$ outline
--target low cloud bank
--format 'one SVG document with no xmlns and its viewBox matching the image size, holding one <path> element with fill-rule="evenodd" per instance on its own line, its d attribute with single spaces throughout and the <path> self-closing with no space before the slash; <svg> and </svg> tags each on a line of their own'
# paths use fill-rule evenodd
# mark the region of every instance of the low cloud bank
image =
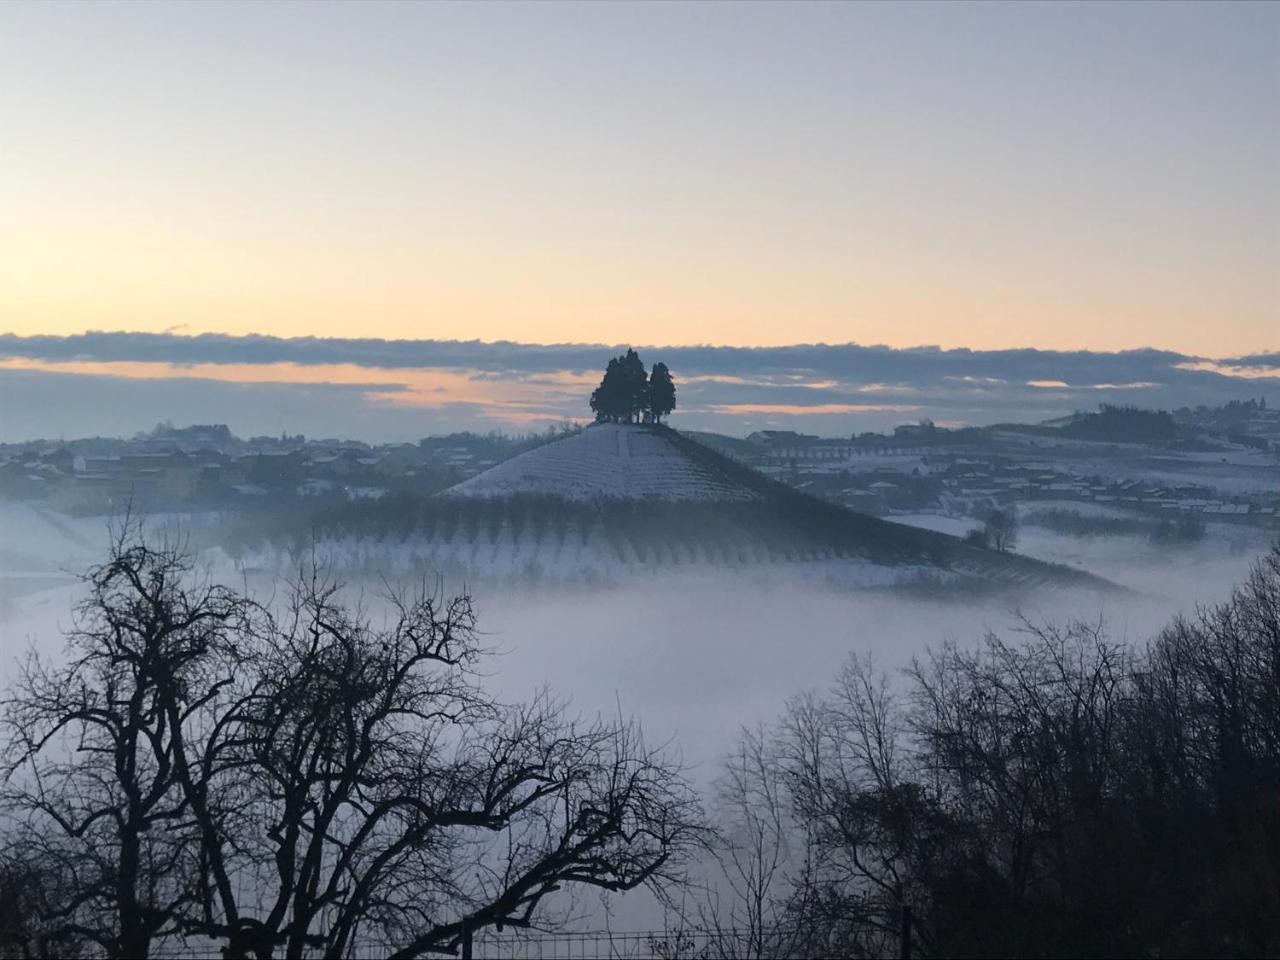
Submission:
<svg viewBox="0 0 1280 960">
<path fill-rule="evenodd" d="M 0 390 L 7 416 L 0 420 L 0 439 L 132 433 L 164 418 L 179 422 L 226 422 L 241 434 L 292 432 L 355 436 L 370 440 L 412 440 L 427 434 L 463 429 L 526 428 L 588 416 L 583 385 L 621 345 L 536 345 L 505 342 L 247 337 L 213 334 L 88 333 L 69 337 L 0 335 Z M 881 429 L 925 416 L 950 425 L 1042 420 L 1106 402 L 1168 408 L 1260 396 L 1280 403 L 1280 353 L 1265 353 L 1236 358 L 1208 358 L 1152 349 L 1119 352 L 952 349 L 819 344 L 761 348 L 717 347 L 641 347 L 642 357 L 664 360 L 676 374 L 680 389 L 679 426 L 738 434 L 770 426 L 834 435 Z"/>
</svg>

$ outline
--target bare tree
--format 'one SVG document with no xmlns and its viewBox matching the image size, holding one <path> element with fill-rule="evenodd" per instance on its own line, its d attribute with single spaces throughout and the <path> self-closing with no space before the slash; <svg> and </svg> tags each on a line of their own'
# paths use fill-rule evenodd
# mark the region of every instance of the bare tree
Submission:
<svg viewBox="0 0 1280 960">
<path fill-rule="evenodd" d="M 0 956 L 8 958 L 66 958 L 83 956 L 90 952 L 84 937 L 67 928 L 60 918 L 64 910 L 73 900 L 76 892 L 67 885 L 67 872 L 57 863 L 41 859 L 39 852 L 10 841 L 0 852 Z"/>
<path fill-rule="evenodd" d="M 739 846 L 748 855 L 737 897 L 747 915 L 768 916 L 804 931 L 789 953 L 798 956 L 880 956 L 896 950 L 899 910 L 913 908 L 915 948 L 923 955 L 1247 955 L 1271 952 L 1280 940 L 1280 812 L 1273 801 L 1280 789 L 1280 553 L 1277 546 L 1226 601 L 1174 621 L 1145 650 L 1110 640 L 1101 622 L 1073 622 L 1062 628 L 1023 620 L 1015 639 L 989 635 L 971 648 L 949 643 L 920 659 L 905 673 L 901 696 L 865 662 L 854 657 L 829 693 L 795 698 L 772 734 L 746 742 L 771 746 L 733 758 L 731 783 L 749 779 L 753 787 L 736 791 L 753 808 L 741 822 L 764 825 Z M 771 874 L 771 827 L 778 809 L 786 811 L 783 835 L 810 837 L 801 870 Z M 776 780 L 784 786 L 779 797 L 755 786 Z"/>
<path fill-rule="evenodd" d="M 550 919 L 543 902 L 554 892 L 588 888 L 619 891 L 678 882 L 684 859 L 701 837 L 699 806 L 676 768 L 628 723 L 576 719 L 546 694 L 526 705 L 506 706 L 484 693 L 477 670 L 484 657 L 467 597 L 444 601 L 425 592 L 391 597 L 388 625 L 375 627 L 365 610 L 344 601 L 341 587 L 316 574 L 297 580 L 279 617 L 226 588 L 188 585 L 189 559 L 121 538 L 106 565 L 94 571 L 67 667 L 54 668 L 32 658 L 6 713 L 10 768 L 8 810 L 76 875 L 77 896 L 62 912 L 68 930 L 88 937 L 113 956 L 146 956 L 156 938 L 196 937 L 223 943 L 227 956 L 351 956 L 377 952 L 402 958 L 455 949 L 475 931 L 491 925 L 528 925 Z"/>
<path fill-rule="evenodd" d="M 995 509 L 988 514 L 984 524 L 983 531 L 986 543 L 990 548 L 1002 552 L 1010 552 L 1016 547 L 1019 525 L 1016 510 L 1011 507 L 1007 509 Z"/>
<path fill-rule="evenodd" d="M 901 906 L 907 899 L 903 867 L 905 826 L 892 818 L 910 803 L 911 793 L 903 790 L 898 740 L 904 722 L 887 680 L 868 659 L 852 658 L 827 697 L 805 694 L 792 700 L 781 723 L 774 730 L 744 730 L 716 785 L 718 831 L 715 850 L 720 868 L 697 915 L 697 927 L 708 935 L 708 954 L 723 957 L 877 955 L 895 945 Z"/>
<path fill-rule="evenodd" d="M 879 955 L 894 950 L 902 905 L 910 901 L 911 863 L 918 792 L 914 785 L 904 782 L 898 740 L 904 721 L 887 677 L 868 659 L 855 656 L 848 661 L 827 697 L 804 696 L 792 701 L 781 724 L 782 755 L 795 813 L 812 833 L 812 851 L 805 874 L 798 879 L 793 914 L 807 935 L 807 955 Z"/>
<path fill-rule="evenodd" d="M 224 587 L 189 581 L 190 567 L 179 548 L 150 546 L 136 538 L 137 527 L 127 522 L 116 533 L 109 560 L 86 574 L 87 597 L 77 608 L 65 663 L 56 666 L 32 654 L 23 666 L 15 693 L 4 703 L 3 726 L 8 785 L 2 799 L 13 842 L 42 862 L 58 865 L 71 894 L 43 920 L 59 925 L 64 935 L 87 938 L 110 956 L 146 957 L 155 936 L 176 930 L 189 898 L 185 880 L 193 850 L 190 818 L 178 786 L 178 754 L 183 727 L 198 722 L 202 709 L 226 680 L 209 672 L 219 649 L 247 619 L 248 603 Z"/>
<path fill-rule="evenodd" d="M 795 900 L 794 875 L 804 871 L 805 833 L 793 816 L 774 743 L 764 728 L 743 729 L 715 787 L 717 834 L 712 850 L 717 867 L 697 907 L 691 925 L 707 936 L 707 954 L 724 958 L 760 958 L 797 955 L 803 939 L 791 916 Z"/>
<path fill-rule="evenodd" d="M 1080 930 L 1067 931 L 1060 915 L 1050 921 L 1043 904 L 1070 902 L 1079 912 L 1095 909 L 1106 878 L 1098 876 L 1100 846 L 1108 842 L 1110 800 L 1119 785 L 1119 765 L 1123 757 L 1121 735 L 1133 666 L 1132 651 L 1108 639 L 1101 623 L 1074 622 L 1064 629 L 1023 621 L 1020 643 L 1009 643 L 992 633 L 971 650 L 948 644 L 911 668 L 915 702 L 911 720 L 922 767 L 933 775 L 930 793 L 952 821 L 964 827 L 947 845 L 957 864 L 965 864 L 965 883 L 976 893 L 984 873 L 1008 907 L 999 936 L 1008 949 L 1033 952 L 1066 942 Z M 938 891 L 932 909 L 935 924 L 946 924 L 953 949 L 973 949 L 993 932 L 969 927 L 951 891 Z M 1076 948 L 1091 952 L 1084 940 Z"/>
</svg>

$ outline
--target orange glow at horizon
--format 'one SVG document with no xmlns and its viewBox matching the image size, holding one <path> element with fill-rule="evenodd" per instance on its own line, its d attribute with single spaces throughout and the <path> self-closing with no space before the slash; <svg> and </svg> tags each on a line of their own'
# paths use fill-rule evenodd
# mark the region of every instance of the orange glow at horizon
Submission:
<svg viewBox="0 0 1280 960">
<path fill-rule="evenodd" d="M 334 385 L 356 387 L 367 400 L 398 406 L 430 408 L 464 403 L 479 406 L 487 413 L 513 422 L 558 419 L 558 415 L 547 411 L 545 400 L 578 399 L 599 377 L 561 372 L 544 374 L 528 380 L 477 379 L 471 371 L 448 367 L 416 368 L 365 367 L 354 364 L 327 364 L 305 365 L 286 362 L 262 364 L 218 363 L 180 364 L 150 361 L 51 361 L 11 358 L 0 360 L 0 370 L 25 370 L 76 375 L 106 376 L 138 380 L 209 380 L 223 383 L 248 384 Z"/>
<path fill-rule="evenodd" d="M 265 363 L 203 363 L 181 364 L 162 361 L 51 361 L 23 358 L 0 359 L 0 370 L 31 371 L 71 375 L 116 377 L 135 380 L 204 380 L 234 384 L 336 385 L 354 388 L 368 401 L 396 406 L 429 409 L 458 404 L 479 406 L 489 416 L 515 423 L 564 419 L 554 408 L 563 403 L 578 404 L 599 379 L 598 373 L 548 372 L 521 379 L 476 376 L 476 371 L 449 367 L 368 367 L 350 363 L 329 364 Z M 683 406 L 682 412 L 739 415 L 803 415 L 917 412 L 923 408 L 914 404 L 836 403 L 798 404 L 743 402 Z M 740 377 L 714 375 L 689 378 L 689 382 L 708 380 L 741 384 L 750 382 Z M 799 387 L 821 389 L 831 385 L 825 381 L 795 383 Z M 573 419 L 590 419 L 585 415 Z"/>
<path fill-rule="evenodd" d="M 1280 127 L 1276 126 L 1278 5 L 737 4 L 521 4 L 262 5 L 0 4 L 5 151 L 0 180 L 0 333 L 70 335 L 92 330 L 610 344 L 768 346 L 807 343 L 1110 351 L 1149 347 L 1220 359 L 1280 348 Z"/>
</svg>

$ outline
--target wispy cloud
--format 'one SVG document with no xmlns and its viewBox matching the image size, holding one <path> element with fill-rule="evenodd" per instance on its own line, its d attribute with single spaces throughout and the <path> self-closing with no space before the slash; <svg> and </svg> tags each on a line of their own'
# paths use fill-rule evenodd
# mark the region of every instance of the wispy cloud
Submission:
<svg viewBox="0 0 1280 960">
<path fill-rule="evenodd" d="M 1280 356 L 1275 363 L 1258 363 L 1254 362 L 1201 360 L 1184 362 L 1176 365 L 1178 369 L 1203 372 L 1210 372 L 1224 376 L 1245 379 L 1280 379 Z"/>
<path fill-rule="evenodd" d="M 918 411 L 921 407 L 910 405 L 875 404 L 853 404 L 825 403 L 808 405 L 786 404 L 744 403 L 735 404 L 713 404 L 701 409 L 712 413 L 728 415 L 763 414 L 797 417 L 834 414 L 895 413 L 904 413 Z"/>
</svg>

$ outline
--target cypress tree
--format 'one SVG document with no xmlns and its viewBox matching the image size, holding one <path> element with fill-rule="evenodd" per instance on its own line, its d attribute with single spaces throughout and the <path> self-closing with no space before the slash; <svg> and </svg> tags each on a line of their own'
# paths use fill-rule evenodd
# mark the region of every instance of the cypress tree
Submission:
<svg viewBox="0 0 1280 960">
<path fill-rule="evenodd" d="M 591 394 L 589 404 L 598 422 L 638 422 L 642 420 L 658 422 L 675 408 L 676 398 L 674 382 L 666 365 L 662 363 L 654 364 L 652 379 L 648 374 L 643 363 L 635 350 L 629 347 L 624 354 L 610 359 L 600 385 Z"/>
<path fill-rule="evenodd" d="M 662 417 L 670 414 L 676 406 L 676 391 L 673 379 L 665 363 L 658 362 L 654 364 L 648 385 L 648 411 L 654 422 L 661 422 Z"/>
</svg>

